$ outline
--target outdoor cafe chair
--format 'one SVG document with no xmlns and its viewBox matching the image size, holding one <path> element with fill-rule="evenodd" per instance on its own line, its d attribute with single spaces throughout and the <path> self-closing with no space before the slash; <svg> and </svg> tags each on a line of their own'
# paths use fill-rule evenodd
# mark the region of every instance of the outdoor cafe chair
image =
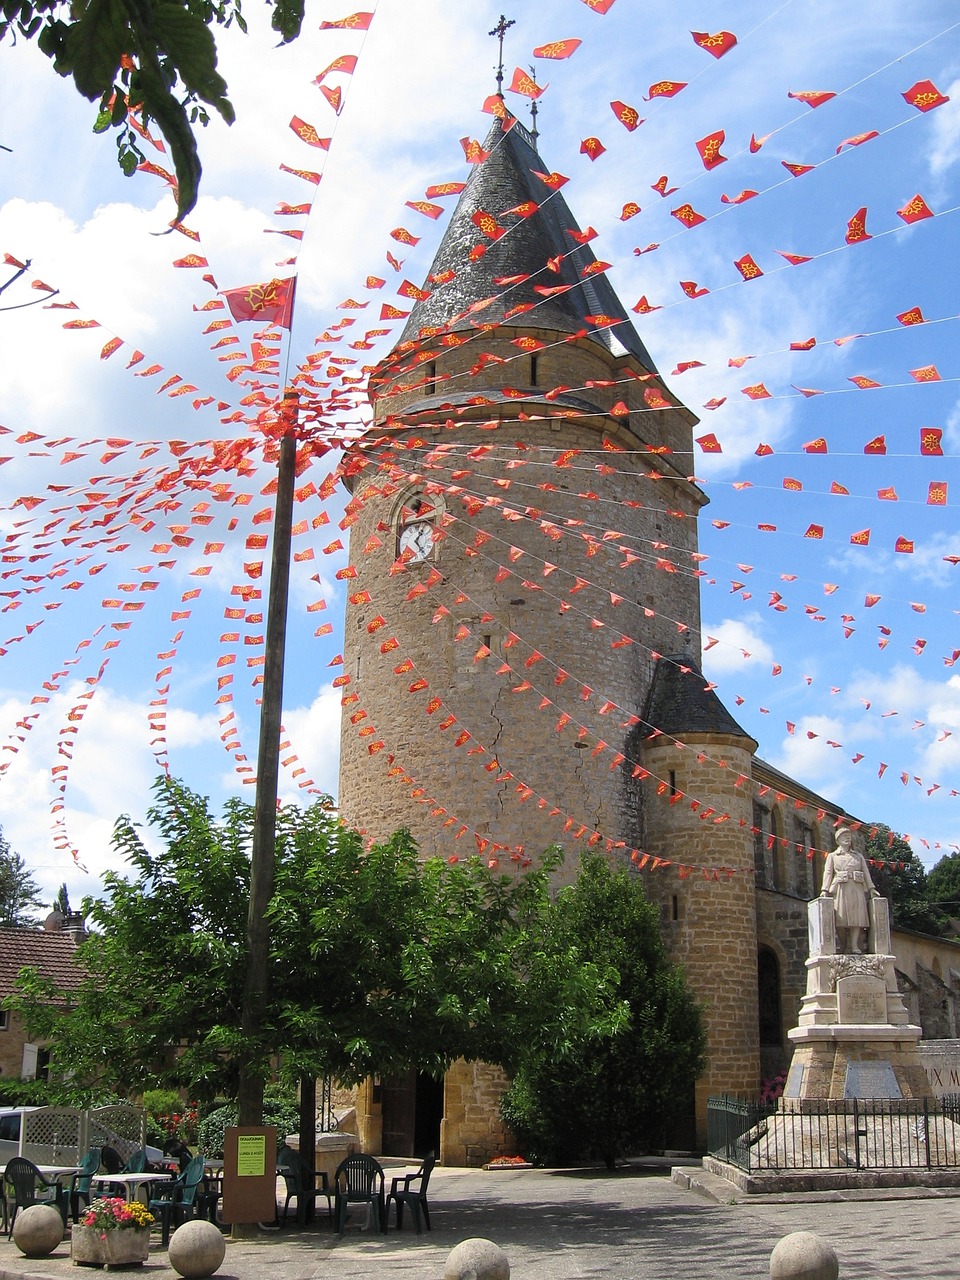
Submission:
<svg viewBox="0 0 960 1280">
<path fill-rule="evenodd" d="M 148 1162 L 148 1156 L 145 1147 L 133 1152 L 123 1167 L 122 1172 L 127 1173 L 142 1173 L 147 1170 Z"/>
<path fill-rule="evenodd" d="M 78 1222 L 81 1214 L 89 1203 L 91 1198 L 91 1179 L 99 1170 L 101 1159 L 101 1149 L 92 1147 L 81 1160 L 77 1172 L 72 1175 L 69 1193 L 69 1204 L 74 1223 Z"/>
<path fill-rule="evenodd" d="M 431 1230 L 427 1197 L 427 1191 L 430 1175 L 436 1163 L 435 1152 L 430 1152 L 424 1159 L 419 1169 L 413 1173 L 392 1178 L 390 1194 L 387 1199 L 387 1220 L 389 1220 L 390 1200 L 396 1202 L 397 1224 L 398 1231 L 402 1228 L 404 1204 L 409 1205 L 417 1234 L 421 1234 L 421 1211 L 427 1228 Z"/>
<path fill-rule="evenodd" d="M 289 1204 L 292 1199 L 296 1198 L 298 1221 L 304 1219 L 310 1203 L 315 1203 L 319 1197 L 326 1197 L 328 1213 L 332 1223 L 333 1213 L 328 1177 L 325 1171 L 317 1171 L 313 1178 L 320 1178 L 320 1184 L 309 1188 L 310 1171 L 298 1153 L 285 1144 L 280 1147 L 277 1156 L 277 1171 L 284 1181 L 286 1195 L 282 1213 L 282 1224 L 286 1224 Z"/>
<path fill-rule="evenodd" d="M 338 1234 L 342 1235 L 344 1231 L 348 1204 L 366 1203 L 372 1206 L 373 1219 L 378 1232 L 386 1232 L 386 1216 L 384 1198 L 384 1173 L 379 1163 L 369 1155 L 355 1154 L 347 1157 L 339 1165 L 334 1176 L 335 1214 Z"/>
<path fill-rule="evenodd" d="M 148 1204 L 149 1211 L 161 1220 L 162 1246 L 168 1246 L 172 1220 L 178 1225 L 196 1216 L 200 1207 L 198 1203 L 198 1189 L 204 1177 L 204 1159 L 201 1155 L 193 1158 L 183 1173 L 173 1181 L 156 1186 L 160 1193 L 156 1198 L 150 1198 Z"/>
<path fill-rule="evenodd" d="M 14 1157 L 7 1164 L 3 1174 L 4 1196 L 4 1214 L 6 1221 L 8 1239 L 10 1238 L 18 1211 L 36 1204 L 50 1204 L 58 1209 L 66 1226 L 68 1199 L 66 1189 L 56 1180 L 47 1180 L 32 1162 L 22 1157 Z M 7 1196 L 9 1187 L 13 1192 L 13 1210 L 10 1214 Z"/>
</svg>

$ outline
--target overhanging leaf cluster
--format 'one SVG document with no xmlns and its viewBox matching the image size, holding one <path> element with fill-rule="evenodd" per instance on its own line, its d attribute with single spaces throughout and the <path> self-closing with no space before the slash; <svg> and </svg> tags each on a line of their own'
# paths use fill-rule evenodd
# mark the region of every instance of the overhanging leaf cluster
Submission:
<svg viewBox="0 0 960 1280">
<path fill-rule="evenodd" d="M 238 0 L 89 0 L 68 4 L 58 0 L 0 0 L 0 37 L 35 39 L 60 76 L 70 76 L 82 96 L 101 105 L 93 128 L 99 133 L 112 126 L 118 129 L 118 160 L 125 173 L 132 173 L 144 157 L 127 113 L 139 112 L 144 126 L 155 120 L 168 145 L 176 174 L 178 219 L 195 206 L 202 172 L 193 125 L 207 122 L 206 106 L 212 107 L 229 125 L 235 117 L 224 80 L 217 69 L 217 51 L 212 25 L 246 27 Z M 271 22 L 286 43 L 298 37 L 303 17 L 303 0 L 275 0 Z"/>
</svg>

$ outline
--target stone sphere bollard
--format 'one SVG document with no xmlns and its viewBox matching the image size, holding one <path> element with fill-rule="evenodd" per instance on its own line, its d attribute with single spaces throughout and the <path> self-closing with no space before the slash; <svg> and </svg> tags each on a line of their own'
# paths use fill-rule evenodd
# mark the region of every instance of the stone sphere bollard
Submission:
<svg viewBox="0 0 960 1280">
<path fill-rule="evenodd" d="M 770 1258 L 770 1280 L 838 1280 L 839 1266 L 837 1255 L 832 1246 L 814 1233 L 807 1231 L 798 1231 L 785 1236 L 775 1245 Z"/>
<path fill-rule="evenodd" d="M 37 1204 L 20 1211 L 17 1215 L 13 1228 L 13 1238 L 16 1245 L 27 1258 L 38 1258 L 47 1256 L 52 1253 L 63 1240 L 64 1232 L 64 1223 L 58 1210 L 50 1205 Z"/>
<path fill-rule="evenodd" d="M 200 1219 L 194 1219 L 183 1224 L 171 1235 L 168 1250 L 169 1265 L 180 1275 L 190 1280 L 196 1280 L 213 1275 L 225 1259 L 226 1243 L 220 1230 L 211 1222 Z"/>
<path fill-rule="evenodd" d="M 510 1266 L 506 1255 L 501 1248 L 492 1241 L 482 1238 L 471 1238 L 459 1243 L 449 1254 L 443 1274 L 443 1280 L 510 1280 Z"/>
</svg>

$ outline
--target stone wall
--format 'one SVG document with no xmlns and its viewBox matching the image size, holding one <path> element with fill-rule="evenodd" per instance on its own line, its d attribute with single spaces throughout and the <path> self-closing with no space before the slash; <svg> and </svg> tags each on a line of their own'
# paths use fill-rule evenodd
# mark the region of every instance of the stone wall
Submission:
<svg viewBox="0 0 960 1280">
<path fill-rule="evenodd" d="M 601 439 L 621 440 L 637 451 L 641 438 L 603 415 L 530 422 L 490 429 L 473 411 L 448 432 L 442 423 L 403 431 L 397 442 L 416 445 L 395 455 L 421 478 L 398 487 L 385 469 L 369 468 L 355 480 L 350 538 L 356 578 L 350 580 L 344 644 L 344 694 L 339 803 L 345 820 L 379 839 L 405 824 L 415 833 L 425 857 L 481 852 L 506 862 L 512 852 L 535 853 L 556 842 L 634 841 L 635 816 L 619 784 L 628 733 L 643 709 L 657 652 L 675 652 L 684 641 L 699 653 L 699 592 L 691 558 L 697 547 L 696 514 L 705 499 L 669 459 L 640 451 L 618 460 L 614 475 L 603 474 Z M 414 495 L 431 496 L 431 483 L 442 492 L 441 539 L 428 560 L 395 568 L 398 526 Z M 599 347 L 588 352 L 572 344 L 564 353 L 575 365 L 567 381 L 618 373 Z M 689 436 L 688 414 L 676 408 L 654 415 L 658 431 Z M 485 334 L 484 349 L 496 349 L 494 338 Z"/>
<path fill-rule="evenodd" d="M 787 1032 L 797 1025 L 801 1000 L 805 992 L 807 979 L 806 962 L 809 952 L 807 899 L 757 887 L 757 947 L 767 947 L 776 957 L 779 973 L 780 1033 L 778 1046 L 761 1045 L 761 1079 L 769 1079 L 788 1068 L 792 1050 L 787 1039 Z"/>
<path fill-rule="evenodd" d="M 441 1163 L 445 1165 L 480 1167 L 495 1156 L 517 1154 L 512 1135 L 500 1118 L 500 1100 L 509 1085 L 509 1079 L 500 1068 L 479 1062 L 467 1062 L 461 1059 L 454 1063 L 446 1074 L 444 1084 L 444 1118 L 441 1125 Z"/>
<path fill-rule="evenodd" d="M 706 734 L 695 741 L 684 739 L 682 751 L 661 737 L 645 750 L 644 763 L 650 773 L 644 805 L 646 850 L 674 864 L 649 874 L 649 895 L 660 904 L 666 942 L 673 961 L 682 965 L 689 983 L 703 1007 L 708 1032 L 707 1066 L 696 1086 L 697 1139 L 706 1146 L 706 1103 L 711 1094 L 756 1092 L 760 1074 L 757 1011 L 757 930 L 752 839 L 749 834 L 751 797 L 748 785 L 736 786 L 737 779 L 750 776 L 749 740 Z M 695 810 L 687 801 L 671 805 L 660 784 L 673 773 L 675 789 L 700 802 Z M 729 814 L 721 824 L 710 819 Z"/>
<path fill-rule="evenodd" d="M 894 929 L 892 943 L 895 955 L 899 986 L 912 1020 L 922 1027 L 925 1039 L 944 1040 L 960 1037 L 960 943 L 953 939 L 937 938 L 907 930 Z"/>
</svg>

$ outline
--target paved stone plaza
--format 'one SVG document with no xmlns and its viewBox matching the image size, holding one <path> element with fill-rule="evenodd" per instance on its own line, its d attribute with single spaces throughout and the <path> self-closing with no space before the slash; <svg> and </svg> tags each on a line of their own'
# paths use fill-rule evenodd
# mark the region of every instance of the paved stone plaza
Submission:
<svg viewBox="0 0 960 1280">
<path fill-rule="evenodd" d="M 707 1193 L 685 1190 L 670 1181 L 668 1166 L 651 1162 L 611 1176 L 599 1172 L 436 1170 L 430 1187 L 433 1230 L 418 1238 L 407 1220 L 402 1235 L 393 1230 L 383 1238 L 361 1229 L 362 1213 L 350 1222 L 341 1240 L 323 1226 L 266 1233 L 255 1242 L 230 1241 L 220 1275 L 225 1280 L 377 1280 L 440 1280 L 448 1252 L 462 1239 L 478 1235 L 497 1241 L 509 1256 L 513 1280 L 731 1280 L 765 1280 L 771 1250 L 783 1235 L 799 1229 L 816 1231 L 837 1248 L 841 1280 L 951 1280 L 960 1276 L 960 1198 L 948 1193 L 836 1193 L 805 1197 L 750 1198 L 703 1174 Z M 78 1280 L 65 1242 L 52 1258 L 28 1262 L 5 1238 L 0 1238 L 0 1280 L 31 1276 Z M 176 1280 L 157 1241 L 141 1274 L 145 1280 Z"/>
</svg>

